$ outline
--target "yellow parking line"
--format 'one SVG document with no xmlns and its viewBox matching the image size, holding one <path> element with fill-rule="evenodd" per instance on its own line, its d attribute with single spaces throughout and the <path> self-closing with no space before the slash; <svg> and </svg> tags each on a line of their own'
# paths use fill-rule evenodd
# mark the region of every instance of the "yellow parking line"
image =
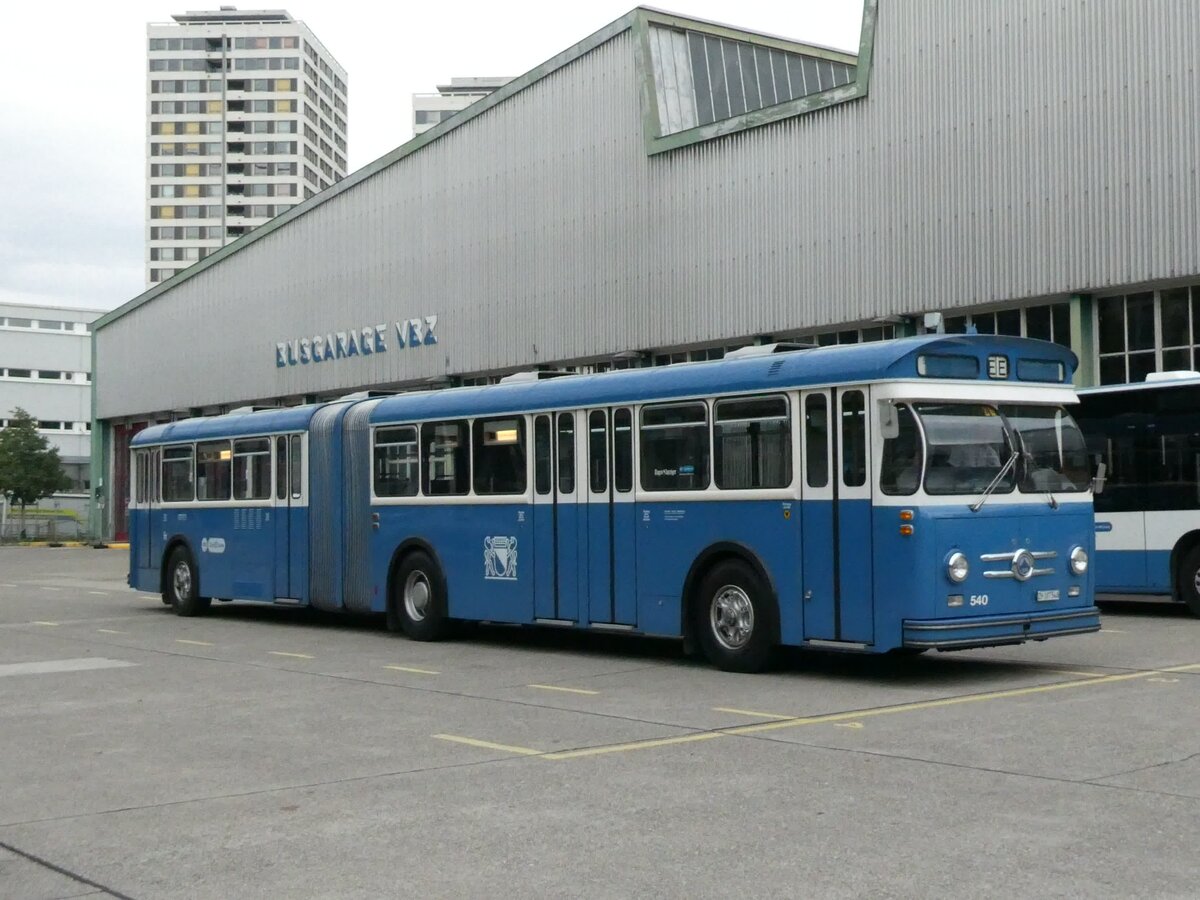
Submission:
<svg viewBox="0 0 1200 900">
<path fill-rule="evenodd" d="M 61 588 L 49 587 L 44 586 L 39 589 L 46 591 L 57 592 L 61 592 Z"/>
<path fill-rule="evenodd" d="M 98 632 L 110 634 L 126 634 L 126 632 L 110 629 L 102 629 L 98 629 L 97 628 Z"/>
<path fill-rule="evenodd" d="M 1106 673 L 1102 673 L 1075 670 L 1055 669 L 1050 669 L 1045 671 L 1061 674 L 1077 675 L 1092 678 L 1105 677 Z"/>
<path fill-rule="evenodd" d="M 793 716 L 734 708 L 718 707 L 714 707 L 713 711 L 723 712 L 728 713 L 756 718 L 763 718 L 781 720 L 796 718 Z"/>
<path fill-rule="evenodd" d="M 526 687 L 544 690 L 570 693 L 584 695 L 598 695 L 600 691 L 548 685 L 542 684 L 530 684 Z"/>
<path fill-rule="evenodd" d="M 284 657 L 304 659 L 314 659 L 314 657 L 310 655 L 278 651 L 268 651 L 269 654 Z"/>
<path fill-rule="evenodd" d="M 213 644 L 209 642 L 198 641 L 183 639 L 176 639 L 174 642 L 188 645 L 203 646 L 211 647 Z"/>
<path fill-rule="evenodd" d="M 738 735 L 798 726 L 859 719 L 867 717 L 938 708 L 969 703 L 1031 695 L 1085 686 L 1113 683 L 1140 679 L 1171 672 L 1187 671 L 1200 669 L 1200 664 L 1189 664 L 1165 669 L 1115 675 L 1092 677 L 1086 680 L 1061 682 L 1024 688 L 1004 690 L 846 712 L 821 716 L 797 718 L 778 722 L 734 727 L 722 730 L 725 734 Z"/>
<path fill-rule="evenodd" d="M 384 668 L 387 669 L 411 673 L 429 675 L 437 675 L 441 672 L 418 668 L 393 665 L 385 665 Z"/>
<path fill-rule="evenodd" d="M 539 750 L 502 744 L 465 737 L 447 734 L 436 734 L 432 736 L 438 739 L 462 744 L 480 748 L 496 750 L 521 755 L 537 756 L 543 753 Z"/>
<path fill-rule="evenodd" d="M 701 732 L 675 737 L 631 742 L 623 744 L 607 745 L 545 754 L 545 758 L 551 760 L 563 760 L 612 753 L 655 748 L 665 746 L 703 741 L 724 736 L 722 732 Z"/>
<path fill-rule="evenodd" d="M 33 624 L 43 626 L 57 626 L 60 624 L 56 622 L 44 621 L 34 621 L 30 624 Z"/>
</svg>

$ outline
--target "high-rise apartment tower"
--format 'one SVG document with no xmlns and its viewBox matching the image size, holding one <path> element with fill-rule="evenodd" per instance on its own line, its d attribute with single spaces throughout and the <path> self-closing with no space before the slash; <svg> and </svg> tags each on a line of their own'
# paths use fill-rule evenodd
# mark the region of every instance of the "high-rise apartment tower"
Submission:
<svg viewBox="0 0 1200 900">
<path fill-rule="evenodd" d="M 148 24 L 146 283 L 155 285 L 347 175 L 347 74 L 308 27 L 282 10 L 245 10 L 227 6 L 212 12 L 190 12 L 172 16 L 174 23 Z"/>
</svg>

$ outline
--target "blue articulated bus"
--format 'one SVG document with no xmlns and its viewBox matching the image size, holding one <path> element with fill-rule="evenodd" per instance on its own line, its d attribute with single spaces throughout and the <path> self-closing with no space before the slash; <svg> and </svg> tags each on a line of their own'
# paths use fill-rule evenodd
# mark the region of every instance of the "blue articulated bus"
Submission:
<svg viewBox="0 0 1200 900">
<path fill-rule="evenodd" d="M 1148 375 L 1146 382 L 1080 391 L 1079 420 L 1094 461 L 1104 464 L 1104 474 L 1095 497 L 1096 531 L 1095 579 L 1097 593 L 1168 595 L 1187 604 L 1193 614 L 1200 616 L 1200 374 L 1193 372 L 1165 372 Z"/>
<path fill-rule="evenodd" d="M 811 349 L 747 348 L 719 361 L 548 379 L 531 377 L 487 387 L 450 389 L 188 420 L 149 428 L 134 438 L 130 584 L 162 595 L 181 615 L 197 615 L 217 597 L 386 614 L 389 626 L 421 641 L 442 637 L 455 619 L 681 636 L 721 668 L 759 670 L 778 644 L 870 652 L 983 647 L 1096 631 L 1099 625 L 1089 564 L 1094 537 L 1090 470 L 1082 436 L 1065 407 L 1075 402 L 1073 353 L 1046 342 L 991 336 L 925 336 L 881 343 Z"/>
</svg>

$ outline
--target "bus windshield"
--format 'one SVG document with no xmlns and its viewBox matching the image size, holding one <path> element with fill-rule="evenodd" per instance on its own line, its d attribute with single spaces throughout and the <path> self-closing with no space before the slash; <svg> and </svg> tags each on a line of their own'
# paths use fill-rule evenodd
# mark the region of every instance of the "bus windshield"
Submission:
<svg viewBox="0 0 1200 900">
<path fill-rule="evenodd" d="M 1085 442 L 1082 433 L 1071 416 L 1063 408 L 1040 406 L 1019 406 L 1005 405 L 999 409 L 1018 436 L 1022 456 L 1019 464 L 1020 486 L 1021 492 L 1080 492 L 1090 487 L 1090 469 Z"/>
<path fill-rule="evenodd" d="M 961 494 L 977 494 L 987 489 L 1013 453 L 1011 434 L 998 410 L 991 405 L 964 403 L 917 403 L 915 408 L 924 428 L 928 456 L 925 477 L 925 491 L 932 495 Z M 996 485 L 992 493 L 1007 493 L 1012 491 L 1016 478 L 1011 468 Z"/>
<path fill-rule="evenodd" d="M 918 403 L 913 406 L 923 426 L 926 446 L 925 491 L 932 495 L 974 495 L 986 490 L 1015 452 L 1019 452 L 1018 464 L 1009 469 L 994 487 L 993 493 L 1010 493 L 1016 486 L 1022 493 L 1087 491 L 1091 481 L 1084 437 L 1070 415 L 1060 407 L 1024 405 L 995 406 L 969 403 Z"/>
</svg>

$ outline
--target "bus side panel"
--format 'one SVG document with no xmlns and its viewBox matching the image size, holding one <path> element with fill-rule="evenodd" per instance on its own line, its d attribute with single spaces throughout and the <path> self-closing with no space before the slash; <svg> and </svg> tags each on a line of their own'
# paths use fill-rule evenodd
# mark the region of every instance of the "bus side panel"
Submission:
<svg viewBox="0 0 1200 900">
<path fill-rule="evenodd" d="M 839 561 L 841 640 L 870 644 L 875 642 L 874 625 L 873 573 L 871 564 L 872 506 L 870 500 L 840 500 L 839 505 Z"/>
<path fill-rule="evenodd" d="M 290 541 L 289 564 L 290 597 L 308 603 L 310 599 L 309 572 L 309 525 L 308 506 L 289 506 L 285 513 L 290 518 L 289 537 Z"/>
<path fill-rule="evenodd" d="M 801 549 L 804 602 L 802 632 L 804 638 L 831 640 L 836 637 L 835 620 L 833 529 L 833 500 L 803 500 L 800 504 L 804 541 Z"/>
<path fill-rule="evenodd" d="M 228 552 L 233 534 L 232 508 L 194 508 L 167 510 L 168 532 L 186 537 L 189 542 L 198 571 L 200 595 L 206 597 L 231 598 L 237 596 L 234 589 L 235 568 Z"/>
<path fill-rule="evenodd" d="M 161 587 L 160 582 L 160 561 L 151 554 L 151 536 L 155 518 L 159 513 L 146 508 L 130 509 L 130 586 L 141 591 L 159 592 Z"/>
<path fill-rule="evenodd" d="M 639 630 L 651 634 L 679 635 L 681 626 L 681 601 L 687 575 L 699 554 L 717 543 L 738 545 L 755 556 L 764 568 L 779 603 L 781 636 L 784 643 L 798 643 L 803 629 L 800 584 L 800 562 L 796 549 L 799 545 L 800 521 L 793 513 L 794 501 L 773 501 L 641 502 L 637 504 L 638 527 L 637 558 L 654 560 L 654 564 L 637 566 Z"/>
<path fill-rule="evenodd" d="M 1146 514 L 1142 512 L 1096 512 L 1095 517 L 1096 562 L 1095 567 L 1096 590 L 1102 592 L 1142 592 L 1149 589 L 1147 563 Z"/>
<path fill-rule="evenodd" d="M 343 494 L 341 487 L 342 459 L 341 419 L 347 404 L 335 404 L 318 409 L 310 423 L 308 448 L 310 521 L 313 527 L 309 528 L 309 604 L 323 610 L 340 610 L 343 604 L 341 594 L 345 548 Z"/>
<path fill-rule="evenodd" d="M 1146 563 L 1146 579 L 1147 589 L 1155 593 L 1171 594 L 1175 591 L 1174 574 L 1171 569 L 1171 555 L 1176 546 L 1183 537 L 1200 529 L 1200 512 L 1194 509 L 1181 510 L 1156 511 L 1145 514 Z"/>
<path fill-rule="evenodd" d="M 233 599 L 274 600 L 274 556 L 275 550 L 273 508 L 256 507 L 230 507 L 204 511 L 222 514 L 213 519 L 227 524 L 230 530 L 222 553 L 224 566 L 231 572 L 230 592 L 213 595 Z M 211 543 L 207 550 L 201 549 L 211 557 L 217 556 Z"/>
<path fill-rule="evenodd" d="M 515 504 L 429 505 L 391 505 L 374 507 L 380 515 L 380 529 L 374 533 L 372 574 L 375 580 L 377 596 L 385 595 L 388 564 L 396 548 L 405 541 L 416 537 L 430 545 L 441 565 L 448 593 L 448 614 L 454 618 L 512 623 L 532 623 L 534 612 L 533 586 L 537 551 L 533 542 L 532 507 L 519 502 Z"/>
<path fill-rule="evenodd" d="M 948 594 L 961 593 L 944 575 L 944 566 L 931 565 L 931 560 L 940 563 L 946 552 L 935 553 L 935 537 L 933 523 L 917 522 L 912 535 L 901 535 L 900 530 L 901 521 L 896 507 L 876 506 L 873 523 L 874 550 L 875 634 L 874 649 L 881 652 L 903 645 L 903 619 L 934 619 L 946 614 Z"/>
</svg>

